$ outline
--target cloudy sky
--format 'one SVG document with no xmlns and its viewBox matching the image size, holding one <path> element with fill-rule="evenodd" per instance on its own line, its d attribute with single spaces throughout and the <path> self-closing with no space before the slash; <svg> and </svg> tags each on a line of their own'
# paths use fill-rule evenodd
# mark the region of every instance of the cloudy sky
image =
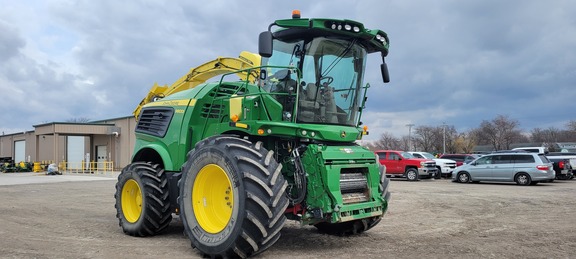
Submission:
<svg viewBox="0 0 576 259">
<path fill-rule="evenodd" d="M 170 84 L 193 67 L 219 56 L 237 56 L 243 50 L 257 52 L 257 35 L 275 20 L 289 18 L 293 9 L 300 9 L 303 17 L 339 18 L 360 21 L 368 28 L 378 28 L 388 33 L 391 43 L 390 53 L 387 59 L 392 81 L 388 84 L 381 83 L 378 54 L 369 57 L 366 81 L 371 83 L 368 107 L 362 120 L 371 130 L 368 140 L 375 139 L 384 131 L 399 137 L 408 134 L 407 124 L 434 126 L 445 123 L 463 131 L 480 126 L 480 122 L 504 115 L 519 121 L 521 129 L 528 131 L 533 128 L 564 128 L 567 121 L 576 120 L 576 1 L 568 0 L 539 1 L 535 0 L 478 0 L 462 1 L 456 0 L 268 1 L 155 1 L 151 0 L 139 1 L 94 0 L 78 1 L 26 0 L 22 1 L 0 0 L 0 131 L 7 134 L 33 129 L 33 125 L 82 118 L 97 120 L 129 116 L 154 83 Z"/>
</svg>

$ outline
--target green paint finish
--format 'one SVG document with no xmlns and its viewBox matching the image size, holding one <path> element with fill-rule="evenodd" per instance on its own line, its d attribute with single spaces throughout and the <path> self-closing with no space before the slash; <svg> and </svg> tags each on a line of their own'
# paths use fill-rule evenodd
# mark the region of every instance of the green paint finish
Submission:
<svg viewBox="0 0 576 259">
<path fill-rule="evenodd" d="M 194 88 L 173 94 L 143 107 L 141 114 L 147 109 L 173 110 L 173 114 L 164 134 L 137 133 L 133 161 L 152 161 L 162 163 L 166 171 L 179 172 L 185 160 L 186 155 L 198 142 L 207 137 L 222 134 L 235 134 L 245 137 L 254 142 L 263 140 L 265 148 L 274 151 L 274 158 L 284 165 L 282 172 L 289 183 L 294 183 L 294 164 L 290 163 L 292 149 L 305 145 L 305 151 L 301 154 L 302 164 L 307 174 L 307 192 L 302 207 L 307 211 L 300 217 L 297 212 L 288 216 L 308 224 L 324 221 L 335 223 L 382 215 L 387 210 L 387 204 L 378 189 L 380 179 L 377 160 L 372 152 L 353 143 L 363 135 L 360 122 L 367 89 L 363 83 L 367 54 L 379 52 L 383 59 L 388 54 L 389 40 L 385 32 L 365 28 L 361 23 L 349 20 L 319 19 L 287 19 L 277 21 L 272 25 L 281 28 L 274 32 L 273 55 L 262 60 L 263 68 L 253 68 L 263 72 L 257 82 L 238 81 L 237 77 L 231 78 L 235 73 L 223 75 L 218 82 L 200 84 Z M 363 200 L 356 200 L 341 189 L 350 187 L 341 185 L 342 174 L 362 184 Z M 239 119 L 236 123 L 231 121 L 230 98 L 242 98 Z M 272 90 L 283 83 L 288 91 Z M 280 77 L 283 70 L 288 76 Z M 270 79 L 278 72 L 277 78 Z"/>
<path fill-rule="evenodd" d="M 387 202 L 381 198 L 381 194 L 378 189 L 380 175 L 377 162 L 374 153 L 362 147 L 353 145 L 349 146 L 331 146 L 309 145 L 307 151 L 303 154 L 302 158 L 308 177 L 307 210 L 312 211 L 317 208 L 322 211 L 324 215 L 330 214 L 329 220 L 333 223 L 346 221 L 357 219 L 382 215 L 385 211 L 387 206 Z M 340 183 L 341 177 L 343 172 L 361 172 L 366 176 L 368 198 L 366 201 L 355 203 L 345 204 Z M 312 224 L 321 221 L 310 213 L 303 216 L 303 223 Z"/>
<path fill-rule="evenodd" d="M 314 18 L 308 19 L 302 18 L 300 19 L 290 19 L 276 20 L 274 24 L 284 29 L 295 28 L 306 28 L 321 31 L 324 33 L 332 33 L 360 39 L 365 41 L 371 46 L 366 46 L 369 53 L 376 52 L 383 52 L 386 57 L 389 47 L 389 40 L 387 34 L 380 30 L 373 30 L 365 28 L 363 24 L 359 22 L 351 20 L 324 19 L 318 18 Z M 376 38 L 379 34 L 387 40 L 384 43 Z M 348 25 L 350 29 L 347 30 Z"/>
</svg>

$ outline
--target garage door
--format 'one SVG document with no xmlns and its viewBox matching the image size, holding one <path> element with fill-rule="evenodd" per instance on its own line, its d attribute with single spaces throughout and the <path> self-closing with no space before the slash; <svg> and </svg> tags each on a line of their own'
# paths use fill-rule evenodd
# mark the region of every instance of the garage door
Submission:
<svg viewBox="0 0 576 259">
<path fill-rule="evenodd" d="M 15 141 L 14 144 L 14 162 L 17 163 L 22 162 L 26 162 L 25 159 L 25 141 L 23 140 L 19 141 Z"/>
<path fill-rule="evenodd" d="M 67 136 L 67 157 L 68 167 L 71 169 L 82 169 L 82 162 L 84 159 L 84 153 L 85 149 L 84 146 L 85 136 Z"/>
</svg>

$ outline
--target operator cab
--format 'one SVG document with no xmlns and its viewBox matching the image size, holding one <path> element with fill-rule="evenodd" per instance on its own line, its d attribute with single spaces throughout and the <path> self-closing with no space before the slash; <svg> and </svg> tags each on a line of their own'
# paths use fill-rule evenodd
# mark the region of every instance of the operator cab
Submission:
<svg viewBox="0 0 576 259">
<path fill-rule="evenodd" d="M 261 85 L 265 91 L 270 92 L 283 106 L 283 120 L 301 123 L 347 125 L 345 126 L 358 126 L 361 111 L 364 105 L 366 87 L 362 85 L 367 53 L 381 51 L 383 59 L 387 53 L 388 39 L 380 34 L 370 34 L 364 30 L 363 26 L 352 21 L 321 20 L 323 23 L 306 19 L 302 19 L 298 17 L 290 20 L 279 20 L 270 26 L 276 25 L 284 28 L 273 33 L 269 31 L 261 33 L 259 50 L 262 60 Z M 381 68 L 384 81 L 389 81 L 387 69 L 383 61 Z M 335 26 L 329 26 L 338 22 L 344 23 L 350 31 L 345 31 Z M 317 28 L 318 23 L 326 25 Z M 375 40 L 376 36 L 385 41 Z"/>
</svg>

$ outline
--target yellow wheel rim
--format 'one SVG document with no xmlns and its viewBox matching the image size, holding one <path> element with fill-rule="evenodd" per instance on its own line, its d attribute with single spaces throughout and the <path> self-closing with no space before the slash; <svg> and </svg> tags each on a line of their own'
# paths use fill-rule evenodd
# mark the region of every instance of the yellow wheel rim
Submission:
<svg viewBox="0 0 576 259">
<path fill-rule="evenodd" d="M 122 205 L 122 209 L 124 216 L 128 222 L 133 223 L 137 222 L 140 217 L 142 210 L 142 194 L 141 189 L 138 183 L 134 180 L 130 178 L 124 185 L 122 189 L 121 199 Z"/>
<path fill-rule="evenodd" d="M 192 194 L 192 201 L 194 214 L 199 224 L 206 232 L 214 234 L 223 230 L 231 219 L 234 204 L 231 181 L 226 173 L 220 166 L 214 164 L 210 164 L 203 167 L 198 174 L 193 185 Z"/>
</svg>

